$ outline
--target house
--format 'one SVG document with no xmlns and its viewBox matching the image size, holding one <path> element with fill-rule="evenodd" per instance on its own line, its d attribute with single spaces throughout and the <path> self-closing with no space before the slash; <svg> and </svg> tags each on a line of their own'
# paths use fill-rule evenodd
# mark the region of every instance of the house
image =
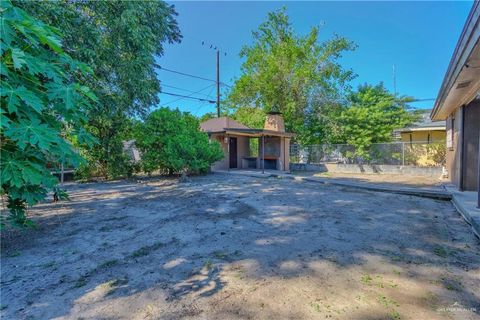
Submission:
<svg viewBox="0 0 480 320">
<path fill-rule="evenodd" d="M 394 135 L 399 138 L 400 141 L 404 142 L 408 142 L 415 143 L 413 142 L 425 143 L 446 142 L 446 120 L 432 121 L 430 118 L 431 109 L 427 109 L 425 110 L 421 110 L 420 119 L 409 127 L 394 130 Z"/>
<path fill-rule="evenodd" d="M 467 20 L 457 44 L 440 89 L 433 109 L 430 116 L 433 121 L 446 120 L 446 144 L 447 148 L 446 159 L 446 166 L 451 182 L 462 191 L 478 191 L 480 179 L 479 161 L 480 107 L 480 2 L 475 1 L 470 12 Z"/>
<path fill-rule="evenodd" d="M 258 129 L 250 128 L 228 117 L 221 117 L 210 119 L 201 123 L 200 126 L 201 130 L 207 132 L 210 139 L 220 143 L 225 155 L 223 159 L 213 164 L 212 170 L 249 169 L 269 169 L 285 171 L 289 171 L 289 153 L 290 139 L 295 135 L 286 132 L 283 118 L 279 112 L 271 112 L 266 115 L 264 129 Z"/>
</svg>

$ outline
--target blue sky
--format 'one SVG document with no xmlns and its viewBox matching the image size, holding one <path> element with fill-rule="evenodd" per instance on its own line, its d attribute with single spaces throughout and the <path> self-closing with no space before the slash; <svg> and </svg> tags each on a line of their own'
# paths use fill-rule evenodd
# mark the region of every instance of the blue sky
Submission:
<svg viewBox="0 0 480 320">
<path fill-rule="evenodd" d="M 211 43 L 228 54 L 221 56 L 221 81 L 231 85 L 240 74 L 241 60 L 238 54 L 243 45 L 251 43 L 251 33 L 266 19 L 267 13 L 285 5 L 296 33 L 305 35 L 312 26 L 321 26 L 319 39 L 324 40 L 335 34 L 347 37 L 359 46 L 355 51 L 346 53 L 341 61 L 344 67 L 352 69 L 358 76 L 352 83 L 354 87 L 362 83 L 376 83 L 383 81 L 387 88 L 393 91 L 392 65 L 396 67 L 397 93 L 424 99 L 435 98 L 473 1 L 455 2 L 253 2 L 168 2 L 174 4 L 179 14 L 177 21 L 184 37 L 180 44 L 165 45 L 165 54 L 158 61 L 162 67 L 212 79 L 216 77 L 215 51 L 209 48 Z M 193 96 L 215 100 L 216 89 L 213 82 L 191 78 L 160 70 L 158 75 L 163 84 L 162 91 L 186 95 L 201 91 Z M 160 94 L 161 106 L 166 105 L 198 115 L 215 111 L 215 104 Z M 414 103 L 416 108 L 430 108 L 434 101 Z"/>
</svg>

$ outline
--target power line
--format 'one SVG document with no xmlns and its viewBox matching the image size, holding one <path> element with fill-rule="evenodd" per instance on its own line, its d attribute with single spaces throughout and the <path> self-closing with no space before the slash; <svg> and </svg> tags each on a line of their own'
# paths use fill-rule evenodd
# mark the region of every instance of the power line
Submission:
<svg viewBox="0 0 480 320">
<path fill-rule="evenodd" d="M 161 70 L 177 74 L 194 78 L 206 81 L 214 82 L 214 83 L 218 82 L 216 80 L 203 77 L 187 73 L 174 70 L 162 67 L 162 66 L 157 65 L 157 67 Z M 223 83 L 219 83 L 224 86 L 231 87 L 230 85 Z"/>
<path fill-rule="evenodd" d="M 182 88 L 170 85 L 164 84 L 165 83 L 161 83 L 161 87 L 165 87 L 179 90 L 191 93 L 199 93 L 192 90 Z M 211 97 L 210 93 L 209 95 L 205 94 L 200 94 L 203 95 L 207 97 L 211 98 Z"/>
<path fill-rule="evenodd" d="M 178 96 L 180 97 L 164 104 L 162 105 L 165 106 L 174 102 L 187 98 L 198 100 L 200 101 L 212 103 L 212 101 L 215 103 L 215 101 L 212 100 L 199 98 L 195 97 L 191 97 L 195 94 L 197 94 L 213 86 L 214 85 L 210 85 L 208 86 L 190 94 L 191 95 L 181 95 L 169 93 L 161 92 L 162 93 L 168 94 L 169 95 Z"/>
<path fill-rule="evenodd" d="M 206 102 L 212 103 L 216 103 L 216 101 L 212 100 L 206 99 L 195 97 L 190 96 L 186 95 L 183 95 L 162 91 L 161 94 L 165 94 L 169 95 L 183 98 L 187 98 L 201 101 Z"/>
</svg>

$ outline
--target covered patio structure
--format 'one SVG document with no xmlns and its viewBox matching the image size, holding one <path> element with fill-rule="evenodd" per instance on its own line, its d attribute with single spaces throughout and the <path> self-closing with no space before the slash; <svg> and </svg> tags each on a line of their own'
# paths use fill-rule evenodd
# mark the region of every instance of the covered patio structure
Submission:
<svg viewBox="0 0 480 320">
<path fill-rule="evenodd" d="M 201 123 L 200 126 L 203 131 L 207 132 L 211 140 L 218 141 L 221 145 L 225 155 L 223 159 L 217 162 L 212 166 L 212 170 L 248 169 L 267 170 L 272 170 L 289 171 L 289 152 L 290 140 L 294 134 L 285 132 L 283 119 L 279 113 L 269 113 L 266 118 L 264 129 L 256 129 L 250 128 L 228 117 L 222 117 L 211 119 Z"/>
</svg>

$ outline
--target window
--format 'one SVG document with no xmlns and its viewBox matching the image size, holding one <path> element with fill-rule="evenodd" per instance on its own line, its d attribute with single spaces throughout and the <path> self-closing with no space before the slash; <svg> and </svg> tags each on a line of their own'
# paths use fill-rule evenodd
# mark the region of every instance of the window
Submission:
<svg viewBox="0 0 480 320">
<path fill-rule="evenodd" d="M 447 142 L 446 140 L 447 147 L 449 150 L 453 150 L 454 148 L 454 141 L 455 123 L 455 118 L 451 117 L 447 123 Z"/>
</svg>

